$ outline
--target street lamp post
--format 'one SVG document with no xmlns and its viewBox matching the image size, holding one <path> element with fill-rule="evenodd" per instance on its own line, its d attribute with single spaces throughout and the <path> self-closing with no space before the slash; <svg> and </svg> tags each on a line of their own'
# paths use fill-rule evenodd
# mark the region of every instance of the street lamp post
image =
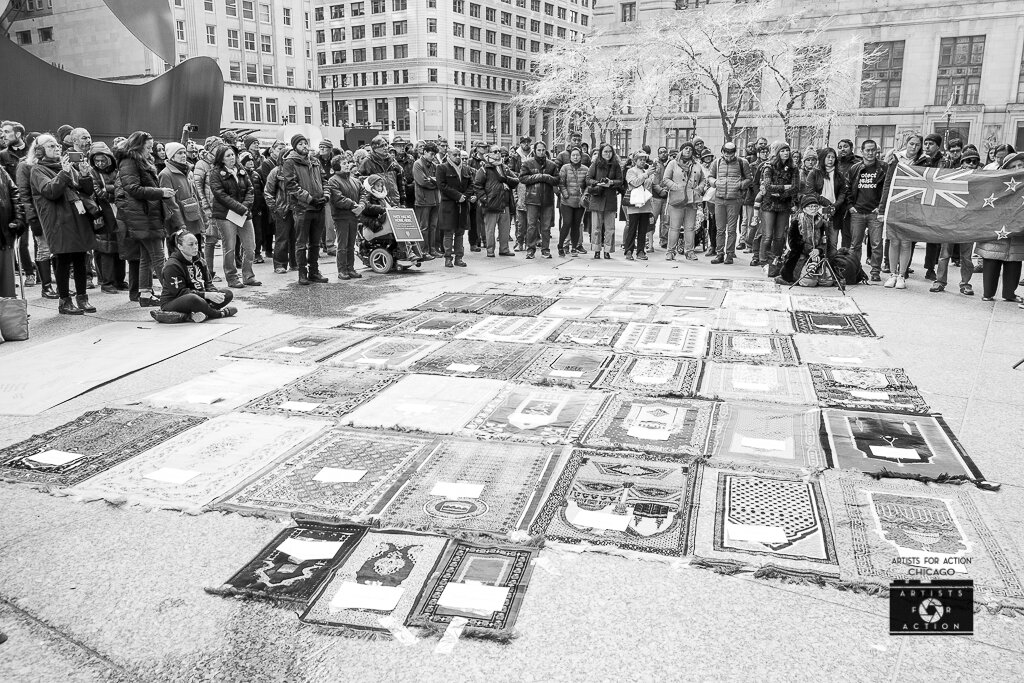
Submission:
<svg viewBox="0 0 1024 683">
<path fill-rule="evenodd" d="M 333 86 L 331 89 L 331 111 L 330 115 L 328 119 L 334 126 L 338 125 L 337 117 L 337 113 L 335 99 L 335 89 Z"/>
</svg>

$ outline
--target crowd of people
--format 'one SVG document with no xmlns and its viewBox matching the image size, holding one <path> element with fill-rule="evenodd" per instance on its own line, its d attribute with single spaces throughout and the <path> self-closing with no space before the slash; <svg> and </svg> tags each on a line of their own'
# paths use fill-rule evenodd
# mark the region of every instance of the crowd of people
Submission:
<svg viewBox="0 0 1024 683">
<path fill-rule="evenodd" d="M 915 243 L 883 234 L 885 200 L 898 162 L 924 167 L 1024 169 L 1024 155 L 1005 144 L 990 150 L 984 164 L 976 147 L 933 134 L 909 136 L 902 148 L 883 155 L 876 141 L 841 140 L 836 148 L 794 150 L 787 142 L 759 139 L 742 152 L 729 141 L 716 154 L 697 136 L 675 149 L 645 147 L 621 159 L 613 144 L 600 144 L 593 153 L 577 132 L 555 152 L 526 136 L 511 148 L 480 143 L 465 151 L 443 140 L 393 144 L 381 135 L 354 151 L 341 150 L 329 140 L 319 140 L 315 150 L 303 134 L 264 148 L 254 136 L 240 138 L 229 131 L 196 145 L 184 131 L 180 142 L 159 143 L 142 130 L 108 144 L 93 141 L 87 129 L 63 126 L 54 134 L 27 133 L 22 123 L 4 120 L 0 180 L 0 244 L 10 256 L 0 260 L 0 295 L 13 296 L 13 262 L 22 267 L 27 287 L 41 286 L 41 297 L 59 299 L 59 312 L 71 315 L 96 312 L 88 290 L 127 295 L 163 323 L 233 316 L 232 289 L 262 286 L 253 265 L 271 262 L 276 276 L 295 272 L 302 287 L 329 281 L 320 271 L 321 249 L 335 259 L 339 281 L 363 277 L 355 268 L 360 242 L 382 232 L 388 208 L 413 208 L 424 240 L 401 245 L 402 256 L 421 262 L 443 257 L 446 268 L 466 267 L 466 249 L 491 257 L 564 258 L 612 259 L 616 251 L 616 223 L 625 221 L 620 252 L 626 261 L 645 261 L 660 248 L 668 260 L 700 261 L 699 251 L 714 264 L 734 264 L 741 252 L 778 282 L 814 286 L 841 277 L 849 284 L 866 280 L 906 290 Z M 1024 259 L 1024 237 L 1013 236 L 987 243 L 926 244 L 924 270 L 932 293 L 946 290 L 950 263 L 960 270 L 959 293 L 972 297 L 972 275 L 981 271 L 984 300 L 1002 299 L 1024 305 L 1016 292 Z M 159 297 L 154 293 L 153 276 L 160 278 Z M 220 274 L 214 256 L 221 246 Z"/>
</svg>

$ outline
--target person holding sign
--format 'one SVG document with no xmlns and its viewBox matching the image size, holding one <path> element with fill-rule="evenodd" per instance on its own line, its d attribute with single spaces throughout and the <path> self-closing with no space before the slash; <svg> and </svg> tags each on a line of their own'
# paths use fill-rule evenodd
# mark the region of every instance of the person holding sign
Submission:
<svg viewBox="0 0 1024 683">
<path fill-rule="evenodd" d="M 254 195 L 254 187 L 248 171 L 239 165 L 235 151 L 227 145 L 218 148 L 215 153 L 213 169 L 209 177 L 209 183 L 212 196 L 212 215 L 218 226 L 222 243 L 224 276 L 230 288 L 242 288 L 246 286 L 259 286 L 263 283 L 256 280 L 253 269 L 255 250 L 255 230 L 250 216 Z M 242 279 L 238 277 L 235 254 L 236 241 L 241 241 L 242 261 Z"/>
</svg>

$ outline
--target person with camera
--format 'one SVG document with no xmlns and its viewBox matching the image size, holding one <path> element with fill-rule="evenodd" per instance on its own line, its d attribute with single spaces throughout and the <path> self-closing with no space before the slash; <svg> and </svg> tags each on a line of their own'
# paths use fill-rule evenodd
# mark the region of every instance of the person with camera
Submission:
<svg viewBox="0 0 1024 683">
<path fill-rule="evenodd" d="M 329 280 L 319 272 L 319 245 L 324 236 L 325 224 L 324 211 L 331 195 L 323 186 L 323 177 L 319 162 L 315 156 L 310 155 L 309 140 L 303 135 L 297 134 L 291 138 L 292 151 L 287 154 L 281 166 L 278 181 L 284 185 L 295 224 L 295 250 L 298 269 L 298 284 L 306 286 L 312 283 L 325 283 Z"/>
<path fill-rule="evenodd" d="M 255 250 L 255 234 L 252 218 L 252 208 L 254 189 L 249 173 L 239 162 L 234 148 L 225 144 L 214 152 L 213 167 L 208 180 L 212 196 L 212 216 L 217 225 L 222 245 L 223 260 L 222 265 L 224 277 L 229 287 L 239 289 L 248 286 L 261 286 L 261 282 L 256 280 L 253 269 Z M 241 243 L 242 276 L 238 275 L 236 252 L 236 243 Z"/>
<path fill-rule="evenodd" d="M 601 144 L 593 163 L 589 168 L 586 181 L 586 192 L 589 197 L 589 211 L 591 215 L 591 241 L 595 259 L 603 258 L 611 259 L 610 253 L 615 250 L 615 215 L 618 208 L 617 204 L 618 188 L 623 184 L 623 175 L 622 166 L 612 144 Z"/>
<path fill-rule="evenodd" d="M 117 166 L 113 154 L 104 142 L 94 142 L 88 156 L 94 186 L 96 202 L 102 212 L 102 229 L 96 232 L 97 243 L 94 254 L 102 293 L 115 294 L 128 289 L 128 284 L 125 280 L 125 261 L 120 258 L 118 248 L 117 222 L 113 206 L 118 175 Z"/>
<path fill-rule="evenodd" d="M 58 309 L 60 314 L 79 315 L 97 310 L 90 303 L 87 293 L 86 253 L 95 247 L 94 218 L 89 211 L 97 212 L 98 208 L 91 198 L 94 188 L 91 175 L 72 163 L 68 155 L 63 153 L 61 144 L 53 135 L 45 134 L 39 136 L 32 145 L 26 162 L 31 165 L 30 183 L 33 200 L 46 241 L 55 260 L 56 270 L 55 277 L 60 303 Z M 72 268 L 74 272 L 76 298 L 72 301 L 69 284 Z"/>
<path fill-rule="evenodd" d="M 513 205 L 512 196 L 519 183 L 518 176 L 507 169 L 502 160 L 500 146 L 493 145 L 484 160 L 484 164 L 477 171 L 474 178 L 475 191 L 483 211 L 486 257 L 494 257 L 496 242 L 499 249 L 498 256 L 515 256 L 510 249 L 511 216 L 509 207 Z M 497 229 L 497 240 L 495 235 Z"/>
</svg>

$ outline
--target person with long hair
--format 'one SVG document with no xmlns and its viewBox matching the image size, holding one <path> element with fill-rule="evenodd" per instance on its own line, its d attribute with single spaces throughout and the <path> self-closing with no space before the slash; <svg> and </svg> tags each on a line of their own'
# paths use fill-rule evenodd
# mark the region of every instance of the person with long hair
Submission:
<svg viewBox="0 0 1024 683">
<path fill-rule="evenodd" d="M 886 236 L 885 242 L 889 268 L 890 276 L 883 285 L 887 288 L 906 289 L 906 279 L 909 274 L 909 266 L 913 256 L 914 244 L 912 240 L 893 238 Z M 887 197 L 897 166 L 901 161 L 908 164 L 913 165 L 919 160 L 923 152 L 923 137 L 919 134 L 914 134 L 907 138 L 903 149 L 895 152 L 891 155 L 886 176 L 885 187 L 882 196 Z"/>
<path fill-rule="evenodd" d="M 677 157 L 668 163 L 662 178 L 662 183 L 668 192 L 667 201 L 669 226 L 667 234 L 667 260 L 674 260 L 677 254 L 683 254 L 686 260 L 698 260 L 694 252 L 697 209 L 702 199 L 707 182 L 704 167 L 694 158 L 694 145 L 689 140 L 681 145 Z M 683 234 L 683 249 L 679 250 L 679 238 L 681 229 Z"/>
<path fill-rule="evenodd" d="M 43 134 L 36 139 L 28 153 L 27 162 L 31 165 L 30 182 L 33 200 L 46 241 L 55 260 L 56 271 L 55 276 L 59 299 L 59 313 L 73 315 L 96 312 L 87 295 L 87 277 L 86 254 L 95 247 L 94 226 L 95 217 L 89 214 L 89 208 L 96 210 L 96 204 L 90 199 L 94 191 L 93 180 L 86 161 L 84 169 L 71 163 L 67 154 L 63 153 L 61 143 L 53 135 Z M 72 269 L 74 274 L 76 296 L 72 301 L 69 286 Z"/>
<path fill-rule="evenodd" d="M 762 238 L 758 260 L 761 265 L 769 263 L 769 254 L 780 258 L 785 247 L 792 206 L 798 190 L 799 172 L 793 161 L 791 148 L 788 143 L 781 141 L 774 141 L 771 146 L 769 158 L 762 170 L 760 197 L 759 203 L 761 212 Z"/>
<path fill-rule="evenodd" d="M 623 200 L 627 217 L 627 225 L 623 240 L 625 260 L 634 260 L 634 248 L 637 260 L 648 260 L 646 253 L 647 235 L 653 210 L 650 190 L 654 182 L 655 168 L 649 164 L 649 155 L 642 150 L 633 155 L 633 166 L 627 170 L 626 177 L 627 192 Z M 634 193 L 647 195 L 646 201 L 642 203 L 632 198 Z"/>
<path fill-rule="evenodd" d="M 253 269 L 255 253 L 255 234 L 251 211 L 254 194 L 254 188 L 248 171 L 239 164 L 234 149 L 224 144 L 214 152 L 213 167 L 209 180 L 212 197 L 212 216 L 218 227 L 222 243 L 224 276 L 230 288 L 242 288 L 246 286 L 261 286 L 261 282 L 256 280 Z M 238 276 L 236 258 L 236 242 L 241 242 L 242 260 L 242 278 Z M 229 213 L 239 216 L 234 221 L 228 219 Z"/>
<path fill-rule="evenodd" d="M 1008 155 L 1016 153 L 1014 147 L 1009 144 L 1000 144 L 989 150 L 987 161 L 983 170 L 996 170 L 1002 168 L 1005 159 Z"/>
<path fill-rule="evenodd" d="M 154 144 L 154 150 L 153 154 L 155 167 L 156 167 L 158 174 L 165 168 L 168 157 L 166 150 L 165 144 L 158 142 Z"/>
<path fill-rule="evenodd" d="M 615 216 L 617 209 L 618 188 L 623 184 L 623 175 L 622 166 L 613 146 L 605 142 L 600 147 L 593 164 L 589 167 L 586 183 L 586 193 L 589 197 L 589 210 L 591 217 L 591 242 L 595 260 L 602 257 L 610 260 L 610 253 L 615 251 Z"/>
</svg>

